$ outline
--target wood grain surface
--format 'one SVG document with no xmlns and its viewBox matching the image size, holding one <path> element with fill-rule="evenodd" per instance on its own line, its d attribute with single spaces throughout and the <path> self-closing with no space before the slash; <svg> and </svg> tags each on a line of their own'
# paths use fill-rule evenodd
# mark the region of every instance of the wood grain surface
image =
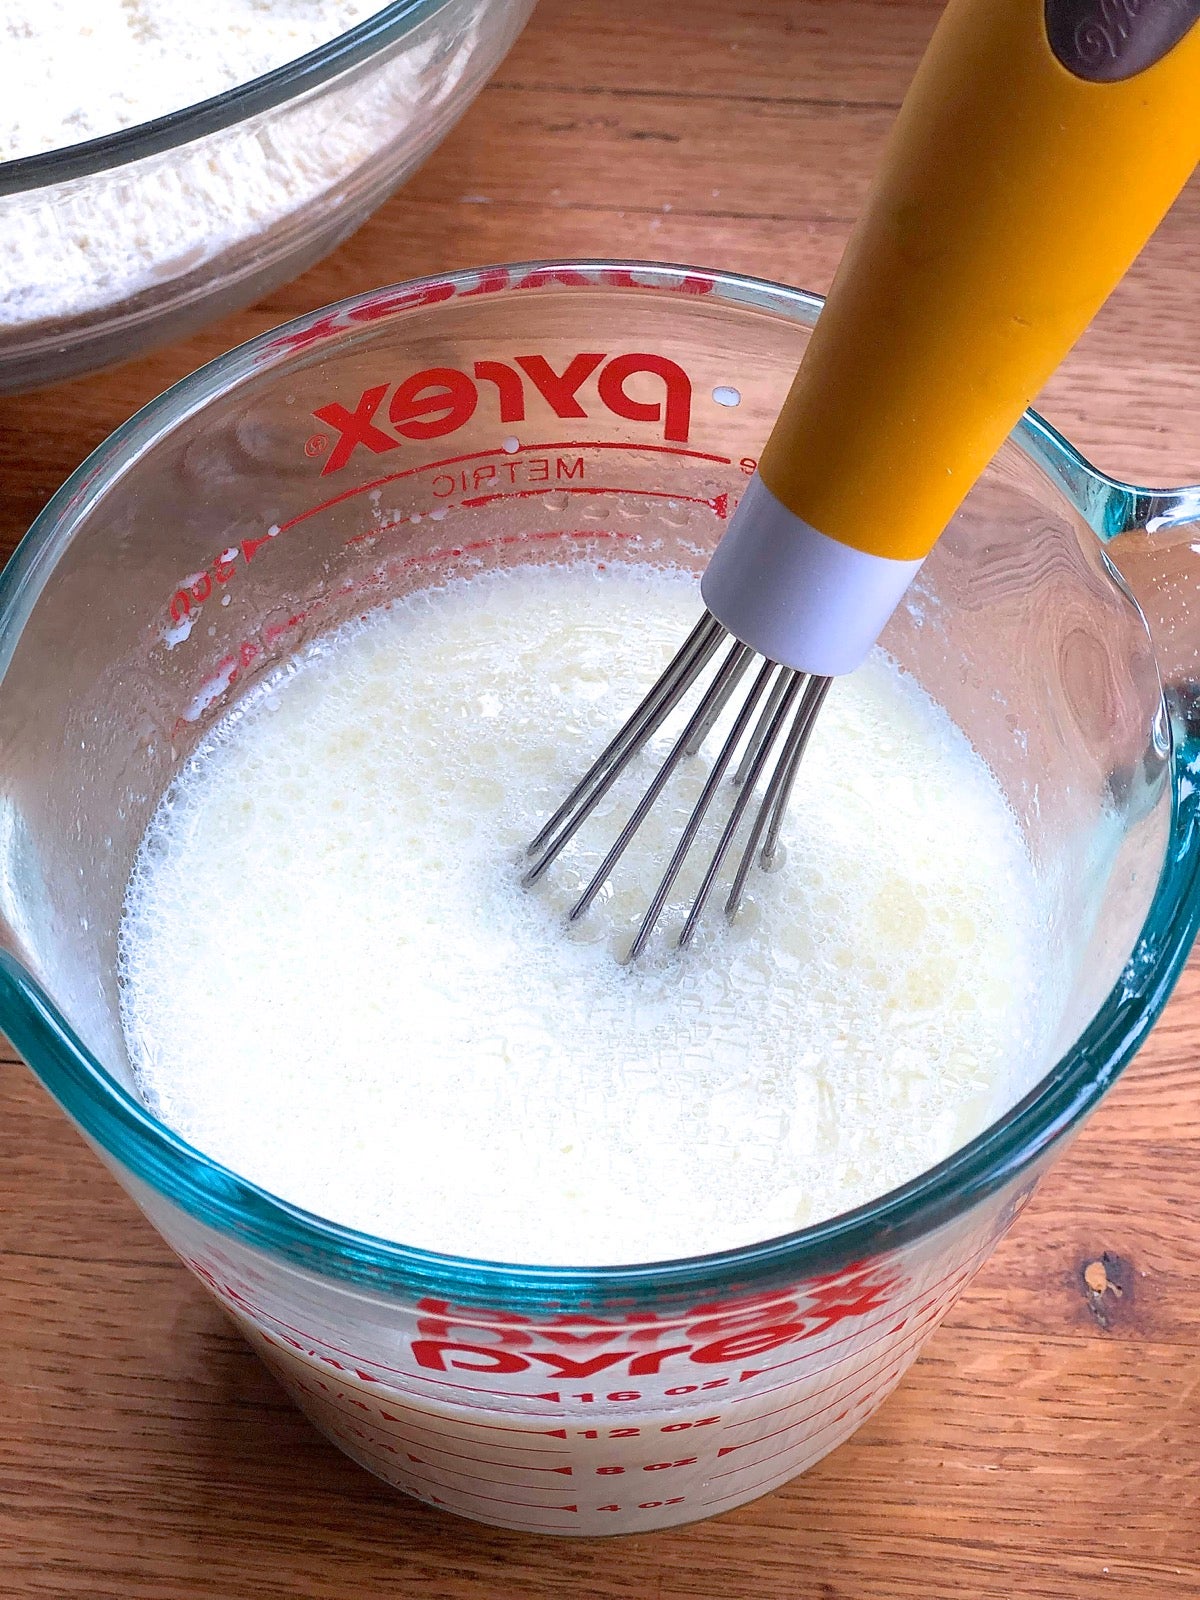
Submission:
<svg viewBox="0 0 1200 1600">
<path fill-rule="evenodd" d="M 753 1600 L 879 1600 L 1116 1595 L 1144 1600 L 1200 1596 L 1200 968 L 1194 964 L 1149 1043 L 894 1396 L 848 1445 L 780 1492 L 704 1525 L 612 1542 L 544 1541 L 445 1519 L 375 1483 L 311 1430 L 10 1053 L 0 1069 L 0 1597 L 105 1600 L 372 1600 L 385 1596 L 514 1600 Z M 208 357 L 306 308 L 392 280 L 495 260 L 566 254 L 628 255 L 739 269 L 821 290 L 827 285 L 890 118 L 936 16 L 936 6 L 907 0 L 547 0 L 493 83 L 419 175 L 333 257 L 256 306 L 124 369 L 0 403 L 0 551 L 6 554 L 64 475 L 135 408 Z M 1102 466 L 1145 483 L 1200 481 L 1200 186 L 1193 185 L 1053 383 L 1042 408 Z"/>
</svg>

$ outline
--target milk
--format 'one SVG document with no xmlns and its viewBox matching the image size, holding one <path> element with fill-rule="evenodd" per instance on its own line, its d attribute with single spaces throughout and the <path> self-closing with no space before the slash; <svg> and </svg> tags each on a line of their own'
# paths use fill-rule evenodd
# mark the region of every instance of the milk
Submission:
<svg viewBox="0 0 1200 1600">
<path fill-rule="evenodd" d="M 696 579 L 681 572 L 581 564 L 482 573 L 415 594 L 325 637 L 237 705 L 205 740 L 161 801 L 130 880 L 120 953 L 124 1024 L 140 1090 L 152 1110 L 196 1147 L 279 1196 L 341 1223 L 420 1247 L 506 1261 L 587 1265 L 673 1258 L 766 1239 L 853 1207 L 914 1177 L 985 1127 L 1042 1074 L 1054 1010 L 1046 916 L 1020 830 L 991 773 L 943 712 L 883 654 L 832 689 L 807 752 L 788 817 L 780 870 L 752 873 L 743 915 L 727 926 L 715 896 L 695 944 L 681 955 L 672 944 L 712 843 L 707 833 L 670 898 L 651 952 L 632 965 L 620 960 L 707 772 L 715 737 L 664 796 L 590 913 L 569 927 L 564 916 L 668 746 L 666 729 L 535 891 L 520 884 L 524 846 L 646 689 L 700 614 Z M 204 1028 L 178 1028 L 180 995 L 207 996 Z"/>
</svg>

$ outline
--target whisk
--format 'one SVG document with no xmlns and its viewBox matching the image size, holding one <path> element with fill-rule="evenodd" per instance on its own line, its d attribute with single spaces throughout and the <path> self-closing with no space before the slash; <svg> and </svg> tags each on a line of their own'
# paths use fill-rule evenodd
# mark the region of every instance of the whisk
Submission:
<svg viewBox="0 0 1200 1600">
<path fill-rule="evenodd" d="M 734 796 L 678 938 L 688 944 L 729 857 L 743 834 L 724 910 L 736 916 L 754 860 L 771 867 L 801 759 L 832 681 L 862 663 L 939 535 L 1025 408 L 1123 275 L 1200 158 L 1200 0 L 1154 0 L 1097 8 L 1094 0 L 950 0 L 900 111 L 873 185 L 782 411 L 701 583 L 706 611 L 658 681 L 530 844 L 526 883 L 542 877 L 651 737 L 699 686 L 701 695 L 657 772 L 568 915 L 585 914 L 681 763 L 701 749 L 747 678 L 749 683 L 634 938 L 629 960 L 644 950 L 718 794 Z"/>
</svg>

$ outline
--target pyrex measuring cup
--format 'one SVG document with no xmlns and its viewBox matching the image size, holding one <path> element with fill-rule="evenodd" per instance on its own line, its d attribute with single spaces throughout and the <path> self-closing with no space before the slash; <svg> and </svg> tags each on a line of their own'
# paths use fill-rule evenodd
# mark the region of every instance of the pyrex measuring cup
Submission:
<svg viewBox="0 0 1200 1600">
<path fill-rule="evenodd" d="M 965 728 L 1007 792 L 1047 889 L 1067 972 L 1056 1065 L 1002 1120 L 933 1171 L 849 1215 L 752 1248 L 644 1266 L 586 1270 L 452 1259 L 358 1234 L 281 1202 L 193 1151 L 149 1114 L 134 1093 L 119 1023 L 115 952 L 124 885 L 143 829 L 170 776 L 235 696 L 321 630 L 449 571 L 573 557 L 702 565 L 749 474 L 820 306 L 813 296 L 742 278 L 655 265 L 565 263 L 488 269 L 382 291 L 294 322 L 203 369 L 141 412 L 94 454 L 50 503 L 0 581 L 0 1024 L 148 1217 L 225 1307 L 308 1415 L 355 1459 L 423 1501 L 508 1527 L 587 1535 L 651 1529 L 723 1511 L 782 1483 L 842 1441 L 881 1402 L 1026 1200 L 1038 1176 L 1129 1059 L 1165 1001 L 1197 928 L 1194 631 L 1154 572 L 1186 552 L 1200 491 L 1135 491 L 1099 475 L 1037 418 L 1027 418 L 945 536 L 883 642 Z M 1166 704 L 1145 619 L 1105 553 L 1126 553 L 1157 633 Z M 210 992 L 179 994 L 178 1027 L 199 1030 L 222 996 L 219 972 Z"/>
</svg>

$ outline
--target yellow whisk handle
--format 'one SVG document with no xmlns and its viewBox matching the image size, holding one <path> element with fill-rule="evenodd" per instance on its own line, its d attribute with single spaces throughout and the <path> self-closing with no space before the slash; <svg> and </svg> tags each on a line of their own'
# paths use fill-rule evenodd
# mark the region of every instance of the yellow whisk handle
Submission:
<svg viewBox="0 0 1200 1600">
<path fill-rule="evenodd" d="M 862 551 L 904 561 L 924 557 L 1018 418 L 1133 261 L 1200 159 L 1200 29 L 1192 23 L 1200 8 L 1181 0 L 950 0 L 897 120 L 863 215 L 856 226 L 803 363 L 760 461 L 761 478 L 781 503 L 822 534 Z M 1103 82 L 1082 73 L 1122 69 L 1122 49 L 1136 57 L 1136 28 L 1158 7 L 1162 27 L 1184 28 L 1161 56 L 1131 76 Z M 1055 23 L 1068 67 L 1055 53 L 1049 34 Z"/>
<path fill-rule="evenodd" d="M 926 554 L 1017 419 L 1133 260 L 1200 158 L 1200 0 L 950 0 L 890 136 L 881 167 L 776 426 L 702 582 L 705 603 L 727 629 L 770 658 L 821 676 L 852 670 L 869 650 Z"/>
</svg>

